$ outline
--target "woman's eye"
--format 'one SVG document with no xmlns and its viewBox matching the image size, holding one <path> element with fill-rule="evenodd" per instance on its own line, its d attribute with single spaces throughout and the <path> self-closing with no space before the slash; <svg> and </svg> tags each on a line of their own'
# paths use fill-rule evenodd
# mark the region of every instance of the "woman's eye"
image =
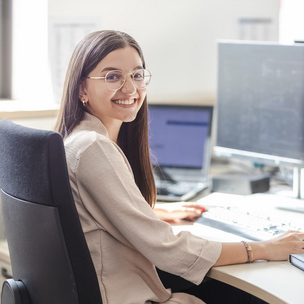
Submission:
<svg viewBox="0 0 304 304">
<path fill-rule="evenodd" d="M 108 73 L 106 76 L 106 80 L 109 81 L 117 81 L 121 79 L 122 77 L 121 73 Z"/>
<path fill-rule="evenodd" d="M 139 80 L 143 79 L 143 74 L 138 72 L 134 74 L 134 79 Z"/>
</svg>

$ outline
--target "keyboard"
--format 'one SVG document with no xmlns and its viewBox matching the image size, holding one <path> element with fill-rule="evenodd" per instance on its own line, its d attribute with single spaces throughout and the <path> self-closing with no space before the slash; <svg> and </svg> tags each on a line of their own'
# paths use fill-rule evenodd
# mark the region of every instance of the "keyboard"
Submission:
<svg viewBox="0 0 304 304">
<path fill-rule="evenodd" d="M 181 181 L 173 182 L 161 180 L 155 180 L 156 184 L 158 197 L 159 200 L 172 201 L 188 200 L 189 199 L 193 197 L 208 186 L 207 183 L 197 182 L 183 182 Z"/>
<path fill-rule="evenodd" d="M 275 216 L 253 210 L 249 211 L 238 207 L 227 207 L 215 206 L 208 208 L 208 211 L 204 212 L 201 218 L 196 221 L 195 225 L 204 225 L 237 235 L 253 241 L 260 241 L 265 240 L 290 230 L 300 230 L 304 231 L 304 224 L 302 221 L 288 220 L 288 218 Z"/>
<path fill-rule="evenodd" d="M 204 185 L 203 183 L 195 182 L 176 182 L 172 183 L 172 182 L 162 181 L 159 186 L 158 184 L 157 190 L 158 189 L 161 191 L 166 191 L 169 193 L 175 194 L 178 195 L 182 195 L 189 192 L 194 190 L 201 189 Z"/>
</svg>

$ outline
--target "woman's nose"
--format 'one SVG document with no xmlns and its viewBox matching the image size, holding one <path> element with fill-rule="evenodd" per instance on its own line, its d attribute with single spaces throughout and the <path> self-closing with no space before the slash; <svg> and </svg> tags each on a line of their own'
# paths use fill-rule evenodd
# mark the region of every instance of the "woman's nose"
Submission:
<svg viewBox="0 0 304 304">
<path fill-rule="evenodd" d="M 130 95 L 135 93 L 136 91 L 136 87 L 131 76 L 130 75 L 126 75 L 126 79 L 124 84 L 121 90 L 122 90 L 123 93 L 128 94 Z"/>
</svg>

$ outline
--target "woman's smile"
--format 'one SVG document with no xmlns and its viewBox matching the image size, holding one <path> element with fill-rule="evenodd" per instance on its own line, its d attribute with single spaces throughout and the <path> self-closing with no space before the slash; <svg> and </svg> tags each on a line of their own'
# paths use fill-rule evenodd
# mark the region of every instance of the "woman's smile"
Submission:
<svg viewBox="0 0 304 304">
<path fill-rule="evenodd" d="M 112 99 L 112 102 L 119 105 L 131 105 L 136 104 L 134 103 L 138 100 L 135 98 L 129 98 L 127 99 Z"/>
</svg>

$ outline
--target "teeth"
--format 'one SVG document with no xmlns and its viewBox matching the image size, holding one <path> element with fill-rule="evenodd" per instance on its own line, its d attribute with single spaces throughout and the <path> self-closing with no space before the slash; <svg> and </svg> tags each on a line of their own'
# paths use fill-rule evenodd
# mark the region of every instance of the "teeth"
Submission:
<svg viewBox="0 0 304 304">
<path fill-rule="evenodd" d="M 135 99 L 131 99 L 133 100 L 113 100 L 114 103 L 118 104 L 129 105 L 134 103 L 135 101 Z"/>
</svg>

